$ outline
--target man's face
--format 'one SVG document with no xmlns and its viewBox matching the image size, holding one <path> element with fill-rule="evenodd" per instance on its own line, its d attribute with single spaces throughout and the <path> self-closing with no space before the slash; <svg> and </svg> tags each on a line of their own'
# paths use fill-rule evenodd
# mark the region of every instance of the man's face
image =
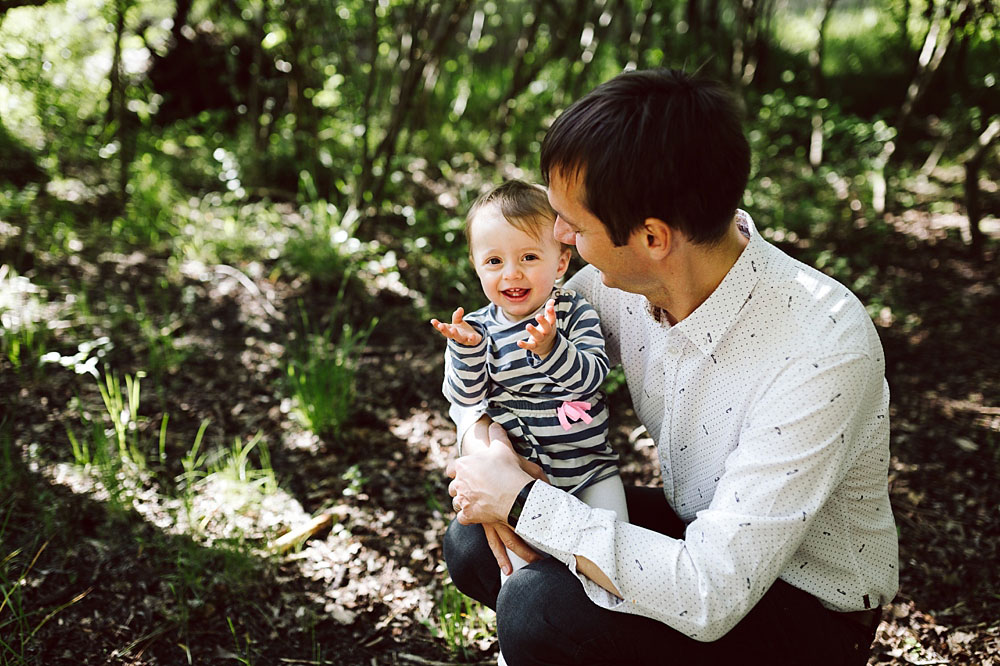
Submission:
<svg viewBox="0 0 1000 666">
<path fill-rule="evenodd" d="M 555 168 L 550 174 L 548 196 L 550 204 L 558 214 L 554 228 L 555 239 L 563 243 L 576 246 L 581 257 L 600 271 L 604 285 L 630 291 L 636 291 L 636 271 L 641 269 L 644 264 L 638 263 L 643 258 L 637 254 L 637 239 L 634 234 L 626 245 L 615 247 L 604 224 L 583 205 L 584 196 L 583 173 L 567 174 Z"/>
</svg>

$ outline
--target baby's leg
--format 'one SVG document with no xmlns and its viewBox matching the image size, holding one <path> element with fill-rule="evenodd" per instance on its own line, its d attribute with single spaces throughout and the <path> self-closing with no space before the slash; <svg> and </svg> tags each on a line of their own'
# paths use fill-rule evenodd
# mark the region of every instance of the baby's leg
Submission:
<svg viewBox="0 0 1000 666">
<path fill-rule="evenodd" d="M 577 494 L 579 498 L 592 507 L 611 510 L 617 514 L 617 520 L 628 523 L 628 513 L 623 484 L 619 475 L 615 475 L 585 488 Z"/>
</svg>

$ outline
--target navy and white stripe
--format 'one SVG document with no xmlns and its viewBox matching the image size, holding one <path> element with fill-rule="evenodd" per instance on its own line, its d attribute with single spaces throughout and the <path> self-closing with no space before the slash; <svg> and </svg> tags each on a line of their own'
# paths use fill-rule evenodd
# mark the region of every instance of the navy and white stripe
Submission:
<svg viewBox="0 0 1000 666">
<path fill-rule="evenodd" d="M 556 301 L 557 339 L 551 353 L 544 359 L 517 346 L 517 341 L 529 338 L 525 327 L 536 320 L 533 316 L 511 323 L 493 303 L 464 317 L 484 338 L 478 345 L 468 346 L 448 340 L 443 391 L 449 402 L 460 407 L 478 407 L 503 426 L 520 454 L 542 466 L 554 485 L 572 492 L 617 474 L 617 456 L 606 442 L 608 410 L 599 389 L 610 367 L 597 314 L 585 299 L 569 290 L 554 289 L 552 296 Z M 565 401 L 585 401 L 591 403 L 591 424 L 576 421 L 567 432 L 559 423 L 556 410 Z"/>
</svg>

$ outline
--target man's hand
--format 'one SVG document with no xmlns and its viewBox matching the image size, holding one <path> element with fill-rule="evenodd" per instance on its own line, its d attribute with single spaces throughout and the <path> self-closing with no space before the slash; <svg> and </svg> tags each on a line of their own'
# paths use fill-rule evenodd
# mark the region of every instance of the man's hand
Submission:
<svg viewBox="0 0 1000 666">
<path fill-rule="evenodd" d="M 445 337 L 463 345 L 470 346 L 477 345 L 482 339 L 482 335 L 478 332 L 468 323 L 464 321 L 464 309 L 459 307 L 453 312 L 451 324 L 443 323 L 436 319 L 432 319 L 430 323 Z"/>
<path fill-rule="evenodd" d="M 454 460 L 449 464 L 447 474 L 454 479 L 448 486 L 458 521 L 463 524 L 482 523 L 489 545 L 502 569 L 507 573 L 511 573 L 511 566 L 504 545 L 527 562 L 533 562 L 541 557 L 513 532 L 505 521 L 519 490 L 533 478 L 547 483 L 548 479 L 541 467 L 522 458 L 516 454 L 503 428 L 496 423 L 489 425 L 490 446 Z"/>
<path fill-rule="evenodd" d="M 458 458 L 449 463 L 446 473 L 453 479 L 449 485 L 449 493 L 453 498 L 453 506 L 460 524 L 491 523 L 504 523 L 517 495 L 523 486 L 534 477 L 521 470 L 518 456 L 514 451 L 501 426 L 494 424 L 490 426 L 490 445 L 487 449 Z"/>
<path fill-rule="evenodd" d="M 543 556 L 529 546 L 505 523 L 483 524 L 483 527 L 488 544 L 501 570 L 507 575 L 512 575 L 513 569 L 507 551 L 511 551 L 526 562 L 531 563 L 540 560 Z"/>
<path fill-rule="evenodd" d="M 530 339 L 518 341 L 517 346 L 532 352 L 543 359 L 551 352 L 555 344 L 557 334 L 555 304 L 555 299 L 550 299 L 546 304 L 545 308 L 536 318 L 536 324 L 528 324 L 526 328 Z"/>
</svg>

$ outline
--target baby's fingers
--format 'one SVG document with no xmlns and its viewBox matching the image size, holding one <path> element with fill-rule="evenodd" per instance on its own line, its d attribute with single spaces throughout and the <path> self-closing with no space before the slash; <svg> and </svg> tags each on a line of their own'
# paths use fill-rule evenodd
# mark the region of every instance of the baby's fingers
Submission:
<svg viewBox="0 0 1000 666">
<path fill-rule="evenodd" d="M 544 313 L 547 319 L 551 324 L 555 324 L 556 320 L 556 315 L 555 311 L 556 301 L 553 299 L 549 299 L 546 304 L 546 307 Z"/>
<path fill-rule="evenodd" d="M 458 307 L 454 312 L 452 316 L 452 325 L 459 325 L 463 323 L 464 308 Z"/>
<path fill-rule="evenodd" d="M 546 332 L 540 325 L 532 324 L 528 324 L 525 328 L 526 332 L 531 336 L 531 342 L 537 343 L 543 340 L 546 336 Z"/>
</svg>

